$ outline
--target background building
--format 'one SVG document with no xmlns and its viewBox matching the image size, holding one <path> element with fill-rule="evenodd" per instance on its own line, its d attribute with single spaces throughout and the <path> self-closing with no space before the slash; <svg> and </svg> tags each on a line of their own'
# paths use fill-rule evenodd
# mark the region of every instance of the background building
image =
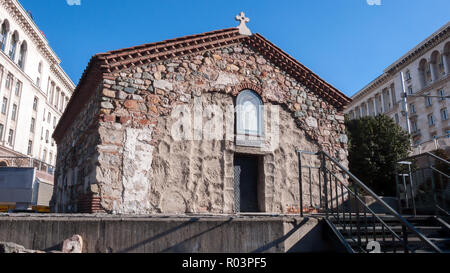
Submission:
<svg viewBox="0 0 450 273">
<path fill-rule="evenodd" d="M 434 33 L 387 68 L 384 73 L 358 92 L 352 96 L 353 101 L 344 112 L 351 118 L 358 118 L 366 116 L 374 116 L 378 114 L 386 114 L 396 121 L 402 128 L 407 129 L 406 113 L 402 103 L 401 71 L 405 76 L 405 85 L 408 95 L 407 101 L 410 125 L 414 148 L 413 154 L 432 150 L 439 146 L 443 148 L 448 145 L 448 136 L 450 132 L 449 113 L 449 100 L 444 97 L 449 95 L 450 87 L 449 83 L 450 53 L 450 23 L 448 23 Z"/>
<path fill-rule="evenodd" d="M 24 157 L 23 164 L 34 161 L 29 159 L 37 159 L 40 165 L 54 165 L 57 151 L 56 146 L 51 137 L 54 129 L 71 96 L 75 86 L 60 66 L 60 60 L 53 51 L 45 37 L 34 22 L 31 14 L 26 11 L 17 0 L 1 0 L 0 5 L 0 158 L 0 164 L 4 166 L 19 165 L 17 159 L 13 160 L 7 157 Z"/>
</svg>

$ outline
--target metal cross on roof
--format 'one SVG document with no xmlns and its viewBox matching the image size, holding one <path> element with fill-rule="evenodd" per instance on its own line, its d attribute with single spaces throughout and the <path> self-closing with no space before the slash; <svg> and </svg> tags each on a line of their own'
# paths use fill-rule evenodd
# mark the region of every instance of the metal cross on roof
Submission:
<svg viewBox="0 0 450 273">
<path fill-rule="evenodd" d="M 250 22 L 250 19 L 246 17 L 245 16 L 244 12 L 241 12 L 240 14 L 235 17 L 236 21 L 240 21 L 240 25 L 237 28 L 239 29 L 239 33 L 242 35 L 248 35 L 248 36 L 252 35 L 251 31 L 250 30 L 247 26 L 246 23 Z"/>
</svg>

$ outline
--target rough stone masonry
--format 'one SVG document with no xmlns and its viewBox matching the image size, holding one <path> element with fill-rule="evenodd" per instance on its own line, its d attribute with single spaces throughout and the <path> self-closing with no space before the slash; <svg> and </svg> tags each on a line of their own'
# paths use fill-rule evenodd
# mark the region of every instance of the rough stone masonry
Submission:
<svg viewBox="0 0 450 273">
<path fill-rule="evenodd" d="M 118 214 L 201 213 L 235 213 L 234 158 L 235 154 L 251 154 L 259 157 L 258 206 L 260 212 L 281 213 L 298 212 L 300 199 L 297 149 L 312 151 L 325 150 L 347 166 L 347 138 L 345 133 L 343 109 L 350 100 L 344 95 L 258 34 L 243 37 L 233 28 L 94 55 L 54 133 L 58 151 L 54 192 L 52 203 L 54 212 L 104 212 Z M 264 150 L 256 147 L 236 145 L 235 138 L 182 140 L 174 139 L 171 129 L 177 120 L 172 114 L 175 107 L 182 104 L 193 110 L 196 105 L 216 105 L 225 113 L 228 106 L 236 106 L 236 96 L 243 90 L 251 90 L 258 94 L 265 105 L 279 106 L 279 145 L 273 150 Z M 213 114 L 202 116 L 203 125 L 214 118 Z M 267 134 L 270 140 L 270 124 L 265 124 Z M 313 192 L 314 197 L 320 194 L 317 187 Z M 318 165 L 314 158 L 308 164 Z M 230 123 L 235 127 L 234 118 Z"/>
</svg>

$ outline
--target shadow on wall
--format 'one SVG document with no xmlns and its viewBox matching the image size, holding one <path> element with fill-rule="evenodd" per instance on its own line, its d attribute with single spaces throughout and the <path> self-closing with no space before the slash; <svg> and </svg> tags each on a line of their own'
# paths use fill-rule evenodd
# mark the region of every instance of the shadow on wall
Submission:
<svg viewBox="0 0 450 273">
<path fill-rule="evenodd" d="M 13 242 L 22 245 L 28 249 L 51 251 L 61 249 L 61 242 L 77 233 L 84 239 L 83 253 L 90 253 L 259 253 L 310 252 L 333 251 L 324 235 L 323 223 L 315 218 L 301 218 L 294 215 L 290 216 L 258 216 L 192 217 L 185 217 L 161 216 L 156 218 L 136 217 L 117 217 L 81 216 L 73 217 L 49 215 L 44 215 L 37 217 L 25 217 L 18 215 L 9 215 L 4 217 L 0 215 L 0 241 Z"/>
<path fill-rule="evenodd" d="M 303 253 L 334 252 L 344 252 L 340 247 L 333 235 L 327 228 L 324 222 L 325 221 L 321 221 L 316 225 L 286 252 L 291 253 Z"/>
</svg>

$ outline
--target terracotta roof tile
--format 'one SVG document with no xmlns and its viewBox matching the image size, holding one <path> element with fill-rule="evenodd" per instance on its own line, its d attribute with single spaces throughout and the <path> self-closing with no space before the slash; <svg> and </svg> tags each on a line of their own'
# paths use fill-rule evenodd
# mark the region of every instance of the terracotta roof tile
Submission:
<svg viewBox="0 0 450 273">
<path fill-rule="evenodd" d="M 98 84 L 102 78 L 107 77 L 110 73 L 139 65 L 162 61 L 179 56 L 227 46 L 239 43 L 243 43 L 249 46 L 289 74 L 296 79 L 317 92 L 321 96 L 341 110 L 352 100 L 337 89 L 322 79 L 312 71 L 259 34 L 255 34 L 251 36 L 240 35 L 237 28 L 230 28 L 192 35 L 126 48 L 111 51 L 97 54 L 91 58 L 86 69 L 83 74 L 55 131 L 54 136 L 56 140 L 63 135 L 63 131 L 67 128 L 86 102 L 92 91 L 97 87 L 90 84 Z"/>
</svg>

